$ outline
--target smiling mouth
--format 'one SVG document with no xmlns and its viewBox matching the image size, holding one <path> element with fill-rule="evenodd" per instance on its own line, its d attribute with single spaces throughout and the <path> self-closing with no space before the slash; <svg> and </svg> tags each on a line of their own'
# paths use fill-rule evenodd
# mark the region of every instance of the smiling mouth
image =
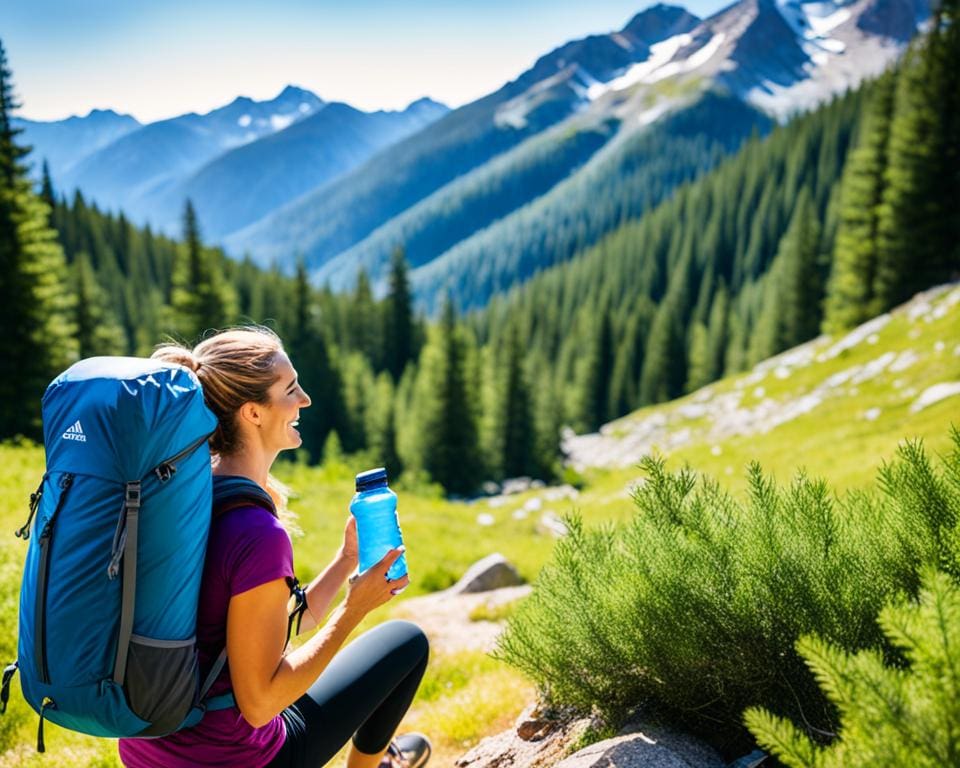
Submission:
<svg viewBox="0 0 960 768">
<path fill-rule="evenodd" d="M 297 427 L 299 424 L 299 419 L 297 419 L 290 422 L 289 421 L 289 426 L 293 427 Z"/>
</svg>

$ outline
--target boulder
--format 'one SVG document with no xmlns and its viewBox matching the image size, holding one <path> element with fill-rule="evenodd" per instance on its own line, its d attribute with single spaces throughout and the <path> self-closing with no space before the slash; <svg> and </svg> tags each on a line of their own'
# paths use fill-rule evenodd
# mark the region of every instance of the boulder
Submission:
<svg viewBox="0 0 960 768">
<path fill-rule="evenodd" d="M 636 723 L 627 727 L 618 736 L 591 745 L 567 757 L 556 764 L 556 768 L 724 768 L 725 762 L 713 749 L 696 739 L 666 726 Z"/>
<path fill-rule="evenodd" d="M 724 768 L 725 762 L 713 749 L 693 737 L 665 726 L 637 721 L 628 725 L 616 736 L 571 753 L 587 731 L 601 727 L 599 719 L 578 717 L 570 711 L 548 711 L 535 704 L 526 708 L 511 729 L 485 739 L 455 762 L 456 768 Z"/>
<path fill-rule="evenodd" d="M 447 591 L 451 594 L 461 594 L 483 592 L 506 587 L 522 585 L 524 582 L 513 565 L 500 553 L 494 553 L 471 565 L 458 582 Z"/>
<path fill-rule="evenodd" d="M 548 768 L 555 765 L 569 752 L 570 744 L 580 739 L 586 730 L 599 724 L 595 719 L 571 717 L 569 713 L 552 712 L 541 709 L 540 705 L 534 704 L 527 707 L 518 718 L 513 728 L 486 738 L 455 762 L 456 768 Z"/>
</svg>

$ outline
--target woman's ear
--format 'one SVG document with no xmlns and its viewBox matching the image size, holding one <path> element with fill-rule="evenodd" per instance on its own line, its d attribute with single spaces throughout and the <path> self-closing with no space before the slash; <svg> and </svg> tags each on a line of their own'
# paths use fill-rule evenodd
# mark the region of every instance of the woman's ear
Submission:
<svg viewBox="0 0 960 768">
<path fill-rule="evenodd" d="M 256 402 L 246 402 L 239 408 L 238 413 L 242 423 L 259 428 L 262 423 L 262 409 Z"/>
</svg>

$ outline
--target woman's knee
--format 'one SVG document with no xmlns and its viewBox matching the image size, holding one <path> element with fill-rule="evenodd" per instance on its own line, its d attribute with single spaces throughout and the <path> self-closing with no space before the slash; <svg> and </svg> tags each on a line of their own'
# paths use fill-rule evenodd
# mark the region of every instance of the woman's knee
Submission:
<svg viewBox="0 0 960 768">
<path fill-rule="evenodd" d="M 410 621 L 394 619 L 386 622 L 380 626 L 384 632 L 389 633 L 395 644 L 404 648 L 407 652 L 420 658 L 429 658 L 429 641 L 426 635 L 418 625 Z"/>
</svg>

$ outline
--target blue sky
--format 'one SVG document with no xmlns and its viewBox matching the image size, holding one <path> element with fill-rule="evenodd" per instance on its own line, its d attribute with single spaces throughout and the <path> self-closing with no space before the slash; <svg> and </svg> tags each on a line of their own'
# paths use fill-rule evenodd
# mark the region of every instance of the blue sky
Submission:
<svg viewBox="0 0 960 768">
<path fill-rule="evenodd" d="M 492 91 L 530 66 L 540 55 L 571 39 L 621 28 L 636 13 L 652 3 L 646 0 L 371 0 L 4 0 L 0 31 L 24 117 L 47 120 L 88 113 L 91 108 L 113 108 L 146 122 L 191 111 L 205 112 L 243 95 L 258 99 L 272 98 L 287 84 L 301 85 L 327 100 L 346 101 L 362 109 L 398 109 L 425 95 L 456 107 Z M 682 3 L 693 13 L 705 17 L 729 3 L 719 0 L 693 0 Z"/>
</svg>

